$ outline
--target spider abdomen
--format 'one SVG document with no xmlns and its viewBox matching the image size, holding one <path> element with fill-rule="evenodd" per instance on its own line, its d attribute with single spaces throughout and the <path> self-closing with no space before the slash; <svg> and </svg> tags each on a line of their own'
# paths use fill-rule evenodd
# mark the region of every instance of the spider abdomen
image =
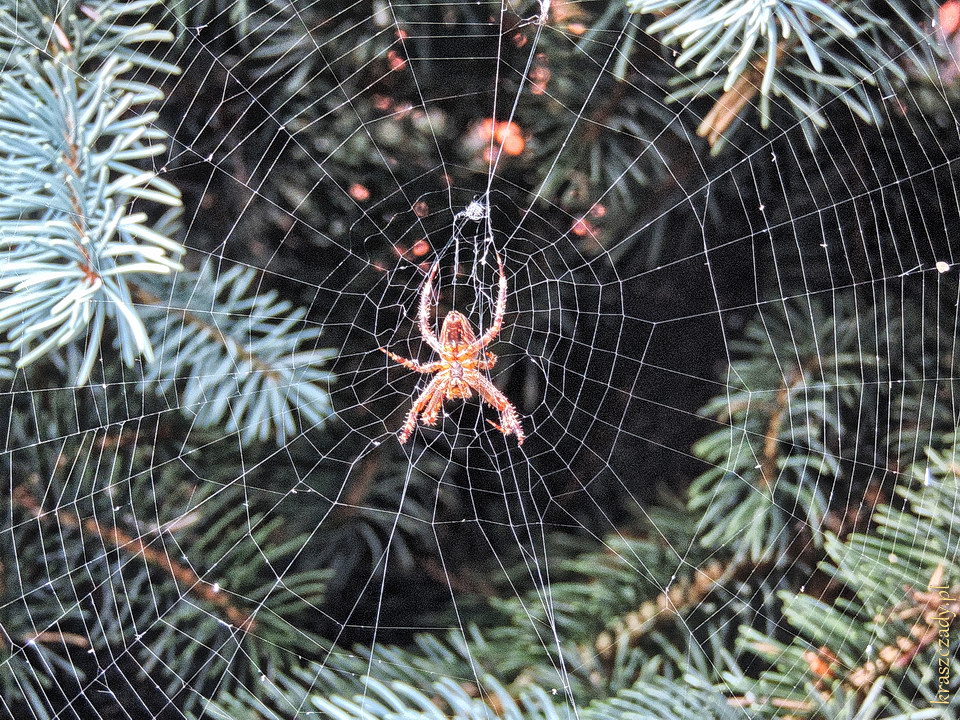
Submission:
<svg viewBox="0 0 960 720">
<path fill-rule="evenodd" d="M 452 347 L 469 346 L 476 342 L 476 336 L 468 320 L 464 315 L 457 311 L 450 311 L 446 316 L 441 328 L 440 339 L 440 343 L 445 347 Z"/>
</svg>

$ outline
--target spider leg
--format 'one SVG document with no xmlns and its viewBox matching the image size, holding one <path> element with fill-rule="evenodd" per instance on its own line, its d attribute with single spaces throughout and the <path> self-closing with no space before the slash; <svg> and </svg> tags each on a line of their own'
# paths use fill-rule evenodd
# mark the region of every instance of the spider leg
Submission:
<svg viewBox="0 0 960 720">
<path fill-rule="evenodd" d="M 434 279 L 439 269 L 439 262 L 435 262 L 421 291 L 421 295 L 418 316 L 419 328 L 424 341 L 439 354 L 442 352 L 442 345 L 431 327 L 431 316 L 430 303 L 432 292 Z"/>
<path fill-rule="evenodd" d="M 478 361 L 476 366 L 478 369 L 487 370 L 492 369 L 495 365 L 497 361 L 497 356 L 491 352 L 484 352 L 484 359 Z"/>
<path fill-rule="evenodd" d="M 416 426 L 418 413 L 419 412 L 415 405 L 414 408 L 409 411 L 404 424 L 399 434 L 399 441 L 402 445 L 406 443 Z"/>
<path fill-rule="evenodd" d="M 404 424 L 399 433 L 399 441 L 403 445 L 409 438 L 416 426 L 418 417 L 424 406 L 431 402 L 441 379 L 435 376 L 415 401 L 411 409 L 408 413 Z"/>
<path fill-rule="evenodd" d="M 417 361 L 405 358 L 389 351 L 382 347 L 378 349 L 383 352 L 394 361 L 411 370 L 422 373 L 429 373 L 438 371 L 441 368 L 442 364 L 438 362 L 434 362 L 422 364 Z"/>
<path fill-rule="evenodd" d="M 446 397 L 446 388 L 444 384 L 439 384 L 434 391 L 431 400 L 427 403 L 426 407 L 421 416 L 421 421 L 424 425 L 431 426 L 435 425 L 444 400 Z"/>
<path fill-rule="evenodd" d="M 525 437 L 519 417 L 515 408 L 504 395 L 488 380 L 480 375 L 476 380 L 476 390 L 483 400 L 500 412 L 500 424 L 490 423 L 505 435 L 514 434 L 517 438 L 518 445 L 522 445 Z"/>
<path fill-rule="evenodd" d="M 489 344 L 499 333 L 502 327 L 506 307 L 507 293 L 507 281 L 502 262 L 498 252 L 496 255 L 499 273 L 499 291 L 493 321 L 491 325 L 481 337 L 477 339 L 473 345 L 474 349 L 478 350 Z"/>
</svg>

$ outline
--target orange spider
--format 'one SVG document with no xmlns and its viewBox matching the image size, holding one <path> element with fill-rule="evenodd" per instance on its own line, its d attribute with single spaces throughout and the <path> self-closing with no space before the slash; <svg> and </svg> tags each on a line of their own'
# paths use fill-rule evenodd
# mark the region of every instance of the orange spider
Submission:
<svg viewBox="0 0 960 720">
<path fill-rule="evenodd" d="M 500 333 L 506 308 L 507 282 L 501 259 L 497 254 L 499 274 L 499 291 L 493 322 L 489 329 L 477 338 L 467 318 L 458 311 L 452 310 L 445 315 L 439 338 L 432 331 L 430 300 L 433 284 L 439 265 L 435 263 L 422 289 L 419 307 L 419 329 L 424 341 L 440 356 L 439 360 L 424 364 L 397 355 L 383 348 L 379 349 L 392 359 L 407 368 L 422 373 L 437 373 L 415 401 L 399 434 L 400 443 L 405 443 L 417 425 L 418 415 L 423 425 L 435 426 L 444 400 L 458 398 L 469 399 L 475 390 L 480 398 L 500 412 L 500 424 L 487 420 L 505 435 L 516 434 L 518 445 L 522 444 L 525 437 L 516 409 L 507 399 L 481 372 L 495 367 L 497 356 L 483 349 Z"/>
</svg>

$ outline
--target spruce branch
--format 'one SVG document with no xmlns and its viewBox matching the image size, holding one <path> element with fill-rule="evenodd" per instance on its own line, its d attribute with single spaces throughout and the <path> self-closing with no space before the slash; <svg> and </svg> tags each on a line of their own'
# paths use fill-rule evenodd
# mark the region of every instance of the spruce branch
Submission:
<svg viewBox="0 0 960 720">
<path fill-rule="evenodd" d="M 657 627 L 685 614 L 701 605 L 719 583 L 737 571 L 735 566 L 727 566 L 714 560 L 693 572 L 689 578 L 680 578 L 668 589 L 658 594 L 655 598 L 645 601 L 636 609 L 618 618 L 605 630 L 596 637 L 595 649 L 604 659 L 611 659 L 620 647 L 634 645 Z"/>
<path fill-rule="evenodd" d="M 244 717 L 250 720 L 293 720 L 297 708 L 308 706 L 340 720 L 434 720 L 451 717 L 457 720 L 488 720 L 493 716 L 507 720 L 560 720 L 569 716 L 571 707 L 563 687 L 532 683 L 520 688 L 509 687 L 487 673 L 478 676 L 458 651 L 452 657 L 438 646 L 424 649 L 424 656 L 394 648 L 377 654 L 377 676 L 367 673 L 367 659 L 362 655 L 354 661 L 347 656 L 333 656 L 324 664 L 312 663 L 289 675 L 271 678 L 255 691 L 245 688 L 234 694 L 222 694 L 205 707 L 213 719 L 222 720 Z M 634 685 L 596 701 L 580 704 L 579 716 L 587 720 L 618 720 L 622 718 L 649 718 L 653 720 L 733 720 L 743 717 L 743 711 L 730 705 L 724 696 L 692 672 L 682 679 L 669 679 L 647 672 Z"/>
<path fill-rule="evenodd" d="M 627 0 L 627 7 L 636 13 L 654 13 L 659 17 L 647 27 L 648 33 L 661 35 L 663 42 L 678 46 L 676 65 L 680 70 L 667 101 L 677 101 L 702 96 L 720 96 L 697 130 L 716 151 L 756 96 L 762 127 L 769 128 L 774 112 L 783 109 L 799 119 L 808 138 L 813 141 L 813 128 L 827 127 L 827 106 L 834 99 L 866 123 L 882 124 L 881 97 L 893 96 L 914 77 L 936 78 L 935 63 L 945 52 L 930 24 L 938 9 L 934 1 L 922 3 L 925 11 L 904 0 L 894 0 L 875 10 L 869 3 L 838 0 Z"/>
<path fill-rule="evenodd" d="M 879 649 L 876 654 L 876 660 L 870 660 L 847 672 L 843 681 L 859 692 L 866 690 L 880 677 L 894 670 L 901 670 L 909 666 L 919 654 L 935 643 L 942 632 L 948 636 L 957 624 L 957 618 L 960 613 L 960 584 L 953 585 L 943 593 L 928 588 L 945 587 L 945 567 L 941 563 L 934 571 L 924 590 L 905 588 L 909 594 L 907 600 L 893 607 L 887 617 L 876 617 L 873 622 L 884 623 L 894 618 L 899 622 L 912 621 L 906 633 L 897 637 L 889 644 Z"/>
<path fill-rule="evenodd" d="M 300 428 L 305 430 L 324 424 L 333 413 L 328 388 L 335 376 L 323 367 L 337 352 L 316 346 L 322 329 L 306 319 L 307 311 L 279 298 L 277 291 L 251 292 L 257 273 L 237 265 L 215 277 L 208 263 L 199 272 L 186 272 L 170 278 L 159 278 L 137 287 L 133 296 L 148 327 L 157 360 L 144 368 L 143 388 L 176 395 L 171 401 L 193 417 L 198 427 L 221 427 L 227 433 L 237 432 L 244 444 L 273 437 L 279 445 L 284 443 Z"/>
<path fill-rule="evenodd" d="M 149 564 L 168 574 L 177 585 L 222 612 L 226 620 L 243 632 L 252 632 L 256 630 L 256 622 L 252 614 L 243 610 L 231 601 L 228 595 L 222 592 L 211 583 L 205 581 L 191 568 L 174 561 L 167 552 L 152 547 L 151 543 L 131 535 L 120 528 L 102 524 L 92 517 L 82 518 L 63 510 L 45 511 L 26 486 L 22 484 L 14 488 L 12 498 L 15 503 L 34 517 L 45 522 L 55 520 L 61 527 L 76 528 L 88 536 L 134 557 L 141 557 Z"/>
<path fill-rule="evenodd" d="M 781 592 L 785 618 L 796 634 L 789 643 L 749 627 L 740 627 L 740 645 L 768 661 L 771 666 L 756 679 L 745 676 L 730 679 L 731 687 L 750 693 L 731 698 L 770 718 L 784 708 L 812 717 L 849 718 L 913 708 L 921 697 L 929 701 L 937 697 L 937 642 L 942 620 L 947 628 L 955 627 L 960 609 L 960 560 L 956 553 L 958 479 L 955 464 L 960 445 L 954 437 L 943 449 L 929 449 L 927 461 L 912 467 L 912 482 L 907 479 L 895 489 L 905 502 L 896 507 L 884 504 L 875 510 L 871 531 L 854 533 L 844 540 L 828 534 L 827 557 L 820 567 L 846 590 L 831 601 L 799 592 Z M 954 673 L 960 668 L 954 656 L 947 658 Z"/>
<path fill-rule="evenodd" d="M 140 0 L 136 2 L 123 2 L 116 0 L 57 0 L 19 0 L 0 5 L 0 50 L 16 57 L 32 52 L 46 58 L 67 61 L 77 70 L 86 65 L 97 66 L 111 58 L 130 62 L 136 67 L 171 75 L 179 73 L 177 66 L 158 58 L 147 50 L 153 45 L 171 43 L 174 35 L 142 20 L 145 15 L 160 5 L 160 0 Z M 5 62 L 4 73 L 17 73 L 18 69 Z"/>
<path fill-rule="evenodd" d="M 697 129 L 697 135 L 705 138 L 711 147 L 717 146 L 723 137 L 761 90 L 761 84 L 769 64 L 767 57 L 760 57 L 744 70 L 729 89 L 723 93 L 703 119 Z M 782 42 L 778 46 L 776 58 L 778 60 L 786 53 L 787 45 Z"/>
<path fill-rule="evenodd" d="M 47 558 L 35 569 L 17 568 L 16 584 L 2 589 L 0 621 L 8 631 L 9 665 L 22 675 L 33 672 L 42 686 L 54 686 L 65 677 L 80 676 L 91 663 L 98 667 L 130 655 L 137 682 L 151 682 L 179 707 L 196 707 L 212 690 L 250 682 L 260 673 L 289 665 L 296 657 L 324 649 L 320 637 L 298 621 L 322 605 L 328 572 L 292 566 L 307 540 L 304 534 L 288 531 L 274 499 L 252 489 L 185 482 L 181 467 L 140 465 L 164 452 L 163 444 L 122 446 L 106 433 L 92 432 L 60 442 L 27 444 L 11 455 L 8 502 L 13 520 L 1 535 L 5 542 L 16 545 L 19 556 Z M 89 647 L 78 659 L 69 652 L 75 634 L 87 639 Z M 28 670 L 36 652 L 44 652 L 44 665 Z M 70 498 L 69 506 L 48 507 L 50 500 Z M 31 477 L 27 483 L 15 481 L 26 469 Z M 33 643 L 18 642 L 29 634 L 38 635 Z M 22 689 L 11 695 L 31 703 Z M 130 627 L 142 628 L 132 643 Z M 51 633 L 66 633 L 59 644 Z M 55 707 L 57 703 L 44 701 L 37 706 Z M 15 427 L 18 439 L 25 428 Z M 10 685 L 1 674 L 0 684 Z"/>
<path fill-rule="evenodd" d="M 670 11 L 647 28 L 653 34 L 664 32 L 663 42 L 679 44 L 685 50 L 675 59 L 678 67 L 696 60 L 695 73 L 700 76 L 707 72 L 716 58 L 723 56 L 728 59 L 724 91 L 729 91 L 755 56 L 765 53 L 767 62 L 762 72 L 761 92 L 765 94 L 770 92 L 777 65 L 776 58 L 781 40 L 795 36 L 811 66 L 818 72 L 823 72 L 824 65 L 812 32 L 836 31 L 850 38 L 856 37 L 857 29 L 844 15 L 842 7 L 839 12 L 828 3 L 820 0 L 743 0 L 732 2 L 724 0 L 628 0 L 627 5 L 633 12 L 645 13 Z"/>
<path fill-rule="evenodd" d="M 246 443 L 275 436 L 282 444 L 297 428 L 319 425 L 330 415 L 329 394 L 320 386 L 333 378 L 318 367 L 334 353 L 306 346 L 319 329 L 298 327 L 306 313 L 276 299 L 276 292 L 253 298 L 240 297 L 254 275 L 237 270 L 221 277 L 224 298 L 184 286 L 188 280 L 216 285 L 208 275 L 188 273 L 166 283 L 155 278 L 179 271 L 184 248 L 172 238 L 177 230 L 176 211 L 151 222 L 133 204 L 144 201 L 176 208 L 181 203 L 177 188 L 140 165 L 164 152 L 166 135 L 154 126 L 158 114 L 144 107 L 163 98 L 159 90 L 132 77 L 137 68 L 175 72 L 170 64 L 154 62 L 141 49 L 145 43 L 170 41 L 171 35 L 146 23 L 128 24 L 131 17 L 150 11 L 154 1 L 127 4 L 105 2 L 81 7 L 81 13 L 44 14 L 45 4 L 24 3 L 15 14 L 0 12 L 0 33 L 7 32 L 0 46 L 33 50 L 17 57 L 0 89 L 0 181 L 11 194 L 0 200 L 0 292 L 0 325 L 20 368 L 76 340 L 86 343 L 74 382 L 87 383 L 100 356 L 102 340 L 110 328 L 121 358 L 128 367 L 141 357 L 146 363 L 144 386 L 166 392 L 182 380 L 185 392 L 175 403 L 194 415 L 199 426 L 225 425 Z M 178 341 L 195 341 L 184 354 Z M 210 302 L 191 305 L 197 293 Z"/>
<path fill-rule="evenodd" d="M 857 342 L 846 318 L 830 318 L 825 308 L 815 307 L 812 318 L 806 318 L 807 307 L 787 306 L 784 312 L 760 320 L 747 329 L 745 341 L 733 347 L 744 359 L 735 361 L 731 369 L 732 389 L 704 406 L 703 414 L 716 418 L 722 427 L 694 444 L 694 452 L 713 466 L 694 480 L 689 491 L 689 508 L 703 513 L 704 531 L 699 542 L 709 547 L 727 546 L 737 561 L 747 558 L 755 564 L 777 558 L 782 561 L 798 520 L 802 532 L 808 532 L 816 545 L 822 544 L 823 520 L 828 510 L 825 485 L 832 484 L 840 471 L 840 460 L 829 442 L 843 433 L 842 421 L 835 408 L 842 395 L 836 387 L 859 382 L 860 355 L 834 343 L 836 338 Z M 795 345 L 797 350 L 782 358 L 777 348 Z M 836 353 L 824 354 L 824 348 L 837 348 Z M 827 372 L 837 376 L 828 381 Z"/>
<path fill-rule="evenodd" d="M 941 327 L 912 320 L 925 316 L 922 308 L 910 302 L 902 312 L 908 323 L 890 322 L 877 318 L 880 309 L 860 310 L 855 294 L 835 299 L 830 308 L 819 302 L 788 302 L 772 311 L 765 310 L 746 328 L 743 339 L 730 344 L 734 359 L 729 371 L 729 389 L 705 405 L 701 412 L 716 421 L 720 427 L 694 444 L 694 452 L 712 466 L 694 480 L 689 490 L 689 508 L 703 513 L 704 533 L 699 542 L 714 549 L 723 547 L 737 558 L 788 563 L 797 558 L 787 551 L 794 539 L 811 548 L 822 547 L 827 533 L 857 522 L 857 508 L 837 505 L 843 487 L 883 496 L 876 471 L 897 470 L 913 461 L 925 437 L 954 424 L 950 405 L 930 398 L 947 390 L 948 382 L 932 384 L 926 378 L 952 376 L 949 361 L 926 350 L 950 342 Z M 897 430 L 878 440 L 876 428 L 893 425 Z"/>
<path fill-rule="evenodd" d="M 70 39 L 57 24 L 55 53 L 44 61 L 38 48 L 11 61 L 15 71 L 5 74 L 0 90 L 0 182 L 8 194 L 0 200 L 0 291 L 7 291 L 0 301 L 0 331 L 6 332 L 11 349 L 19 353 L 18 368 L 84 336 L 87 346 L 75 377 L 78 385 L 87 382 L 99 355 L 101 338 L 108 323 L 114 325 L 122 359 L 129 367 L 138 356 L 153 358 L 145 326 L 132 307 L 129 282 L 146 274 L 164 274 L 179 269 L 183 246 L 149 228 L 146 214 L 132 209 L 136 199 L 177 206 L 180 201 L 176 188 L 152 171 L 145 171 L 136 164 L 164 152 L 163 133 L 152 126 L 157 114 L 143 111 L 141 107 L 163 97 L 154 87 L 129 79 L 136 64 L 115 54 L 87 75 L 83 66 L 83 38 Z M 30 43 L 30 35 L 21 35 L 17 22 L 23 18 L 29 28 L 30 9 L 40 10 L 28 2 L 16 17 L 4 12 L 0 33 L 17 33 L 3 44 Z M 125 35 L 123 25 L 111 30 L 125 42 L 145 42 L 142 26 Z M 51 21 L 43 15 L 33 26 L 48 27 Z M 166 33 L 147 34 L 150 40 L 169 39 Z"/>
</svg>

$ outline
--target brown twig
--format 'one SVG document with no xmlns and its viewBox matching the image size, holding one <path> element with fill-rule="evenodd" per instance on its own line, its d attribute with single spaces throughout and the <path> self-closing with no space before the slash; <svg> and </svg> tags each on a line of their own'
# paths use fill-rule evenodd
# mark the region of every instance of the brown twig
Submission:
<svg viewBox="0 0 960 720">
<path fill-rule="evenodd" d="M 64 184 L 68 189 L 72 213 L 71 223 L 76 231 L 78 239 L 76 245 L 84 259 L 78 265 L 86 281 L 91 284 L 97 282 L 101 277 L 93 265 L 88 248 L 82 241 L 87 232 L 87 220 L 79 194 L 76 189 L 76 182 L 80 177 L 80 149 L 73 139 L 75 132 L 73 118 L 69 116 L 66 119 L 68 129 L 65 136 L 66 151 L 62 156 L 64 163 L 73 175 L 69 174 L 64 178 Z M 54 87 L 54 93 L 58 94 Z"/>
<path fill-rule="evenodd" d="M 47 512 L 22 484 L 13 490 L 13 501 L 40 521 L 54 516 L 62 526 L 77 528 L 88 535 L 93 536 L 114 547 L 133 556 L 141 556 L 147 563 L 165 571 L 177 582 L 199 598 L 220 609 L 231 624 L 245 632 L 252 632 L 257 625 L 252 615 L 234 605 L 227 595 L 223 594 L 212 584 L 201 579 L 194 570 L 171 559 L 167 553 L 153 548 L 147 543 L 118 528 L 104 525 L 91 518 L 82 519 L 74 514 L 61 510 Z"/>
<path fill-rule="evenodd" d="M 444 568 L 435 558 L 425 558 L 418 563 L 430 578 L 439 584 L 448 586 L 453 592 L 467 593 L 487 598 L 497 597 L 497 591 L 495 587 L 481 577 L 463 570 L 459 573 L 452 572 L 449 568 Z"/>
<path fill-rule="evenodd" d="M 748 66 L 737 79 L 732 87 L 721 96 L 704 118 L 697 130 L 698 135 L 707 139 L 709 145 L 713 147 L 721 138 L 744 109 L 759 93 L 763 77 L 767 69 L 768 60 L 766 56 L 762 56 Z M 778 63 L 786 53 L 789 46 L 786 41 L 780 41 L 775 54 Z"/>
<path fill-rule="evenodd" d="M 90 643 L 87 637 L 76 633 L 66 632 L 55 630 L 29 633 L 23 636 L 24 642 L 31 642 L 45 644 L 54 644 L 61 643 L 84 648 L 89 647 Z"/>
<path fill-rule="evenodd" d="M 632 645 L 649 632 L 657 625 L 678 616 L 700 604 L 710 593 L 718 582 L 732 574 L 737 568 L 713 561 L 696 570 L 691 578 L 678 580 L 654 598 L 641 604 L 637 609 L 617 619 L 613 626 L 599 634 L 595 642 L 595 650 L 601 657 L 608 659 L 614 655 L 619 644 L 624 643 Z"/>
<path fill-rule="evenodd" d="M 892 609 L 887 617 L 876 618 L 880 623 L 892 617 L 902 621 L 914 619 L 907 635 L 897 637 L 894 642 L 880 649 L 876 661 L 869 661 L 849 672 L 844 679 L 845 684 L 858 690 L 864 690 L 892 669 L 901 669 L 907 667 L 919 653 L 932 644 L 936 642 L 940 628 L 936 620 L 942 620 L 950 626 L 955 625 L 960 608 L 960 585 L 955 585 L 946 591 L 947 599 L 928 589 L 921 591 L 908 588 L 910 598 L 904 603 Z M 934 572 L 928 585 L 932 587 L 943 585 L 945 569 L 941 564 Z"/>
<path fill-rule="evenodd" d="M 364 502 L 377 477 L 379 469 L 383 466 L 383 460 L 375 453 L 371 453 L 362 462 L 355 482 L 350 485 L 345 494 L 342 504 L 342 515 L 353 515 Z"/>
<path fill-rule="evenodd" d="M 790 393 L 808 376 L 809 368 L 802 366 L 793 370 L 777 393 L 774 410 L 769 418 L 765 435 L 761 461 L 761 479 L 764 486 L 768 487 L 775 483 L 778 473 L 777 465 L 779 457 L 779 436 L 783 420 L 789 406 Z"/>
<path fill-rule="evenodd" d="M 878 679 L 893 670 L 901 670 L 909 666 L 924 649 L 935 643 L 942 628 L 940 623 L 945 622 L 949 626 L 955 625 L 960 611 L 960 585 L 954 585 L 944 592 L 931 590 L 943 586 L 945 570 L 942 564 L 934 570 L 926 590 L 907 589 L 909 599 L 892 608 L 888 613 L 874 618 L 875 622 L 884 623 L 892 619 L 903 621 L 914 620 L 907 632 L 879 650 L 875 659 L 843 672 L 836 654 L 825 646 L 815 650 L 808 650 L 802 655 L 814 677 L 814 686 L 824 701 L 829 700 L 835 687 L 844 687 L 862 694 L 867 692 Z M 813 702 L 766 697 L 762 702 L 775 707 L 810 712 L 815 707 Z M 726 701 L 733 706 L 750 706 L 758 702 L 756 698 L 733 696 Z M 776 647 L 755 644 L 754 649 L 761 653 L 778 652 Z"/>
</svg>

